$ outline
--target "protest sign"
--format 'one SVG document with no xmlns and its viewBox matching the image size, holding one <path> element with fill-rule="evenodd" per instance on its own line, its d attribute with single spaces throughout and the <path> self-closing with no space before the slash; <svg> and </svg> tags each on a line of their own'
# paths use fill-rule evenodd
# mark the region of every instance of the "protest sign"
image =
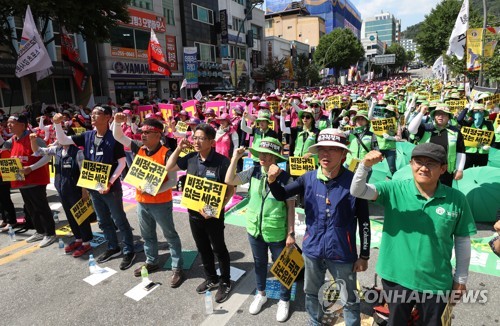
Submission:
<svg viewBox="0 0 500 326">
<path fill-rule="evenodd" d="M 82 198 L 70 209 L 73 216 L 78 225 L 81 225 L 94 211 L 90 198 L 89 198 L 85 201 L 84 202 Z"/>
<path fill-rule="evenodd" d="M 493 139 L 494 135 L 493 131 L 478 129 L 467 127 L 462 127 L 461 132 L 463 136 L 465 146 L 470 147 L 478 147 L 480 144 L 485 145 L 489 145 Z"/>
<path fill-rule="evenodd" d="M 219 218 L 221 210 L 223 209 L 223 203 L 225 195 L 227 189 L 227 185 L 217 182 L 187 174 L 181 201 L 181 205 L 191 210 L 198 212 L 202 210 L 209 216 Z"/>
<path fill-rule="evenodd" d="M 394 117 L 392 118 L 379 119 L 371 120 L 372 129 L 375 134 L 379 136 L 383 136 L 384 133 L 390 134 L 394 135 L 397 129 L 397 125 L 396 120 Z"/>
<path fill-rule="evenodd" d="M 142 106 L 138 106 L 137 110 L 140 117 L 140 118 L 141 123 L 149 113 L 154 113 L 154 110 L 152 105 L 140 105 Z"/>
<path fill-rule="evenodd" d="M 450 100 L 446 101 L 446 104 L 448 104 L 451 113 L 455 114 L 460 112 L 464 109 L 467 104 L 467 100 L 463 99 L 464 100 Z"/>
<path fill-rule="evenodd" d="M 355 172 L 358 166 L 361 161 L 362 160 L 360 160 L 356 158 L 352 158 L 352 159 L 349 165 L 348 170 L 352 171 L 350 172 Z"/>
<path fill-rule="evenodd" d="M 268 101 L 270 109 L 270 110 L 272 113 L 272 114 L 280 112 L 279 111 L 279 106 L 280 102 L 279 101 L 275 101 L 271 100 L 272 101 Z"/>
<path fill-rule="evenodd" d="M 77 186 L 93 190 L 102 190 L 107 188 L 107 187 L 112 166 L 111 164 L 107 164 L 85 160 L 84 160 L 82 164 L 82 168 L 78 182 Z"/>
<path fill-rule="evenodd" d="M 178 121 L 176 125 L 176 131 L 179 132 L 183 133 L 187 132 L 189 126 L 184 122 L 182 121 Z"/>
<path fill-rule="evenodd" d="M 194 113 L 196 112 L 195 104 L 195 100 L 188 100 L 190 101 L 183 102 L 182 105 L 182 109 L 186 111 L 189 115 L 190 117 L 194 117 Z"/>
<path fill-rule="evenodd" d="M 328 111 L 332 110 L 336 108 L 340 108 L 341 107 L 340 102 L 340 98 L 337 96 L 329 96 L 331 97 L 327 97 L 324 102 L 325 106 L 325 109 Z"/>
<path fill-rule="evenodd" d="M 289 157 L 290 171 L 290 175 L 293 176 L 300 176 L 304 174 L 309 171 L 315 170 L 316 168 L 315 162 L 313 157 L 306 158 L 302 157 Z"/>
<path fill-rule="evenodd" d="M 167 174 L 167 171 L 164 165 L 157 163 L 146 157 L 142 156 L 136 155 L 130 168 L 124 180 L 126 182 L 133 185 L 137 188 L 139 187 L 142 192 L 155 196 L 158 192 Z"/>
<path fill-rule="evenodd" d="M 80 127 L 73 127 L 72 129 L 76 135 L 82 134 L 82 133 L 86 131 L 86 128 Z"/>
<path fill-rule="evenodd" d="M 282 284 L 290 290 L 300 271 L 304 265 L 304 261 L 300 249 L 295 245 L 291 248 L 285 247 L 278 258 L 274 263 L 271 268 L 271 272 L 280 282 Z"/>
<path fill-rule="evenodd" d="M 223 113 L 225 113 L 226 106 L 226 102 L 224 101 L 210 101 L 205 103 L 205 108 L 208 109 L 213 109 L 215 113 L 215 116 L 218 117 Z"/>
<path fill-rule="evenodd" d="M 0 173 L 2 176 L 3 181 L 21 181 L 25 180 L 24 174 L 20 173 L 19 170 L 22 169 L 22 165 L 20 159 L 18 158 L 3 158 L 5 159 L 0 159 Z"/>
</svg>

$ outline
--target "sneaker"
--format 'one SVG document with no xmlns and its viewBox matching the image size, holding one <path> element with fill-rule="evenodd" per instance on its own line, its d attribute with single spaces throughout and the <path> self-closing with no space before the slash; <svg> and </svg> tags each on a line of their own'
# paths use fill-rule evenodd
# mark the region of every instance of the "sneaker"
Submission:
<svg viewBox="0 0 500 326">
<path fill-rule="evenodd" d="M 215 296 L 215 301 L 218 303 L 222 303 L 224 302 L 229 298 L 229 294 L 231 290 L 231 282 L 227 283 L 220 283 L 219 288 Z"/>
<path fill-rule="evenodd" d="M 172 288 L 176 288 L 180 286 L 183 282 L 185 279 L 185 277 L 182 269 L 173 269 L 172 272 L 170 287 Z"/>
<path fill-rule="evenodd" d="M 109 249 L 107 250 L 97 258 L 97 263 L 103 263 L 108 261 L 113 258 L 119 257 L 121 254 L 121 249 L 119 248 L 115 248 L 117 249 Z"/>
<path fill-rule="evenodd" d="M 289 313 L 289 301 L 285 301 L 280 300 L 279 299 L 277 312 L 276 316 L 276 320 L 279 322 L 284 322 L 287 320 Z"/>
<path fill-rule="evenodd" d="M 157 264 L 153 264 L 145 263 L 134 270 L 134 276 L 136 277 L 140 277 L 141 275 L 142 267 L 145 266 L 148 272 L 149 273 L 150 273 L 159 269 L 159 265 Z"/>
<path fill-rule="evenodd" d="M 50 245 L 55 242 L 57 238 L 56 235 L 51 235 L 53 236 L 44 236 L 41 242 L 40 243 L 39 247 L 42 248 L 46 247 Z"/>
<path fill-rule="evenodd" d="M 36 233 L 26 239 L 27 244 L 28 243 L 31 243 L 39 241 L 43 239 L 44 237 L 44 235 L 42 234 L 38 234 L 40 233 L 34 232 Z"/>
<path fill-rule="evenodd" d="M 136 256 L 135 253 L 127 253 L 129 254 L 125 254 L 119 267 L 121 271 L 122 270 L 125 270 L 131 267 L 132 266 Z"/>
<path fill-rule="evenodd" d="M 252 303 L 249 308 L 249 313 L 253 315 L 254 315 L 258 314 L 261 310 L 263 305 L 267 302 L 267 296 L 264 296 L 259 293 L 255 296 L 253 303 L 252 301 Z"/>
<path fill-rule="evenodd" d="M 72 242 L 67 244 L 64 248 L 65 253 L 68 254 L 79 248 L 81 245 L 82 247 L 82 243 L 81 241 L 79 242 L 74 241 Z"/>
<path fill-rule="evenodd" d="M 90 244 L 86 245 L 81 244 L 73 253 L 72 256 L 75 258 L 77 258 L 83 255 L 92 249 L 91 245 Z"/>
<path fill-rule="evenodd" d="M 209 290 L 211 290 L 217 288 L 219 285 L 218 281 L 214 283 L 214 282 L 207 280 L 202 283 L 196 288 L 197 293 L 202 294 Z"/>
</svg>

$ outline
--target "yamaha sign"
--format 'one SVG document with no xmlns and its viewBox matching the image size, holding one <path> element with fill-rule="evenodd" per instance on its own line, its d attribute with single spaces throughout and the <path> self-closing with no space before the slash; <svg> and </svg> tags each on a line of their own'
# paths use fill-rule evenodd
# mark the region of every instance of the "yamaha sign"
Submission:
<svg viewBox="0 0 500 326">
<path fill-rule="evenodd" d="M 146 63 L 144 63 L 126 62 L 117 61 L 112 64 L 112 68 L 116 73 L 123 74 L 152 74 L 149 70 L 149 65 Z"/>
</svg>

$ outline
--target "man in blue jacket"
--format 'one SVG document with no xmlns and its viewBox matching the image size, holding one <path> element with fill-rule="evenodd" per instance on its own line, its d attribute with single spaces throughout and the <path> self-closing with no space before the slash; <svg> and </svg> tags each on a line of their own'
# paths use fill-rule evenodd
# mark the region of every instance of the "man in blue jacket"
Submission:
<svg viewBox="0 0 500 326">
<path fill-rule="evenodd" d="M 341 292 L 340 298 L 344 309 L 344 318 L 347 325 L 360 325 L 360 309 L 356 294 L 356 272 L 361 272 L 367 269 L 368 265 L 370 242 L 370 229 L 368 205 L 366 200 L 358 199 L 350 194 L 350 186 L 354 174 L 342 166 L 348 151 L 346 136 L 338 129 L 327 128 L 320 132 L 317 143 L 308 149 L 313 154 L 318 154 L 320 166 L 317 170 L 308 172 L 293 182 L 283 187 L 275 181 L 281 171 L 277 165 L 273 165 L 269 168 L 268 181 L 271 192 L 276 199 L 282 200 L 298 194 L 303 194 L 304 198 L 307 227 L 303 242 L 303 255 L 305 263 L 305 274 L 304 291 L 306 295 L 306 308 L 312 325 L 321 325 L 324 313 L 321 302 L 323 295 L 322 287 L 324 283 L 325 273 L 328 268 Z M 355 237 L 358 224 L 360 229 L 361 252 L 358 257 Z"/>
</svg>

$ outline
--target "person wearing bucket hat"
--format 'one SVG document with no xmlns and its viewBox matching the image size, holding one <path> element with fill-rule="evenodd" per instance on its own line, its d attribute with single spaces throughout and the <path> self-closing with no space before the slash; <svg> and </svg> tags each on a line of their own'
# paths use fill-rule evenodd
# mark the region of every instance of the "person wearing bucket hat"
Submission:
<svg viewBox="0 0 500 326">
<path fill-rule="evenodd" d="M 314 114 L 315 125 L 317 129 L 322 130 L 330 127 L 331 125 L 329 119 L 327 118 L 329 117 L 324 115 L 322 107 L 323 107 L 323 102 L 320 100 L 315 99 L 317 100 L 312 100 L 309 105 L 312 110 L 313 110 Z"/>
<path fill-rule="evenodd" d="M 354 129 L 347 132 L 349 143 L 348 149 L 351 151 L 347 154 L 344 166 L 354 172 L 358 162 L 362 160 L 367 153 L 372 150 L 378 150 L 378 144 L 376 135 L 370 130 L 370 121 L 368 118 L 368 112 L 365 110 L 359 110 L 353 118 L 354 125 Z"/>
<path fill-rule="evenodd" d="M 472 110 L 467 107 L 458 115 L 457 122 L 462 126 L 485 131 L 494 131 L 493 123 L 485 118 L 485 108 L 484 104 L 472 103 Z M 488 163 L 488 157 L 489 151 L 494 139 L 494 138 L 489 142 L 479 142 L 474 146 L 466 146 L 466 158 L 465 169 L 475 166 L 486 166 Z M 472 132 L 476 133 L 478 131 L 474 129 Z M 465 118 L 469 115 L 469 119 Z M 463 133 L 464 129 L 461 129 Z"/>
<path fill-rule="evenodd" d="M 439 181 L 439 176 L 447 170 L 447 153 L 441 145 L 430 143 L 424 143 L 416 146 L 412 151 L 410 165 L 413 177 L 406 180 L 380 181 L 374 184 L 366 184 L 367 175 L 373 166 L 383 160 L 383 154 L 375 150 L 368 153 L 357 169 L 350 189 L 352 195 L 368 200 L 373 200 L 384 208 L 384 226 L 376 270 L 382 280 L 383 290 L 394 295 L 387 305 L 390 311 L 388 325 L 406 325 L 410 317 L 413 306 L 417 305 L 423 325 L 441 325 L 441 318 L 447 305 L 457 303 L 466 290 L 471 253 L 470 236 L 477 233 L 475 222 L 465 195 L 459 190 L 443 185 Z M 454 271 L 449 261 L 454 249 L 456 264 Z M 452 293 L 445 296 L 450 299 L 443 300 L 443 293 Z M 421 300 L 424 294 L 425 302 Z"/>
<path fill-rule="evenodd" d="M 305 266 L 304 291 L 306 295 L 306 310 L 309 316 L 309 323 L 315 325 L 321 325 L 324 313 L 322 304 L 318 297 L 324 283 L 326 268 L 331 273 L 334 279 L 344 281 L 346 295 L 341 295 L 340 299 L 344 308 L 344 317 L 346 325 L 360 325 L 360 305 L 356 295 L 356 273 L 364 271 L 368 268 L 368 262 L 370 254 L 370 228 L 368 206 L 367 200 L 358 200 L 348 192 L 353 178 L 353 173 L 342 166 L 348 150 L 346 137 L 339 129 L 327 128 L 320 132 L 317 144 L 309 148 L 311 152 L 319 154 L 320 167 L 316 170 L 307 172 L 291 183 L 284 186 L 278 181 L 283 171 L 276 165 L 271 165 L 268 172 L 268 182 L 272 195 L 278 200 L 285 200 L 299 194 L 304 194 L 306 220 L 306 232 L 303 243 L 303 255 Z M 356 230 L 359 225 L 360 256 L 356 247 Z M 328 221 L 337 221 L 332 224 Z"/>
<path fill-rule="evenodd" d="M 410 123 L 408 127 L 408 131 L 415 136 L 415 140 L 417 144 L 426 143 L 433 143 L 443 146 L 447 154 L 447 158 L 448 166 L 446 171 L 439 177 L 441 183 L 451 187 L 454 180 L 461 180 L 463 176 L 463 172 L 466 160 L 464 140 L 461 131 L 449 126 L 449 121 L 454 116 L 447 104 L 439 103 L 436 107 L 430 114 L 431 119 L 430 123 L 421 123 L 422 117 L 426 114 L 428 110 L 426 106 L 421 106 L 420 111 Z"/>
<path fill-rule="evenodd" d="M 317 137 L 320 131 L 315 125 L 314 117 L 314 113 L 312 109 L 308 108 L 301 111 L 298 114 L 300 122 L 297 127 L 286 127 L 285 120 L 286 110 L 281 110 L 280 124 L 280 128 L 284 134 L 290 134 L 289 152 L 294 154 L 292 155 L 296 157 L 310 157 L 312 154 L 308 152 L 309 147 L 315 144 L 317 140 Z"/>
<path fill-rule="evenodd" d="M 295 199 L 291 198 L 286 201 L 277 201 L 270 192 L 267 180 L 267 173 L 271 165 L 287 160 L 281 155 L 282 145 L 276 138 L 267 137 L 262 139 L 259 146 L 249 149 L 253 154 L 259 157 L 260 166 L 255 165 L 244 171 L 235 174 L 237 162 L 245 154 L 245 148 L 241 147 L 236 150 L 226 174 L 225 183 L 236 186 L 249 183 L 249 200 L 246 213 L 246 228 L 251 249 L 253 254 L 257 287 L 258 292 L 249 308 L 250 314 L 258 314 L 267 300 L 266 291 L 266 281 L 268 269 L 268 251 L 270 249 L 273 261 L 277 259 L 285 247 L 292 247 L 295 243 L 294 225 L 295 217 Z M 289 312 L 290 290 L 281 284 L 280 295 L 276 317 L 277 321 L 284 322 L 288 317 Z M 288 173 L 283 172 L 276 181 L 284 186 L 290 183 L 292 179 Z"/>
<path fill-rule="evenodd" d="M 252 147 L 258 147 L 261 140 L 266 137 L 270 137 L 278 139 L 278 134 L 273 130 L 268 127 L 271 122 L 271 116 L 269 110 L 261 110 L 258 112 L 258 116 L 255 120 L 257 127 L 249 127 L 247 124 L 247 119 L 251 120 L 252 119 L 248 112 L 245 112 L 240 124 L 241 128 L 246 134 L 253 135 L 253 142 Z M 258 158 L 252 155 L 252 159 L 257 163 Z"/>
<path fill-rule="evenodd" d="M 231 119 L 227 113 L 223 113 L 220 117 L 216 118 L 216 119 L 219 124 L 219 128 L 217 130 L 215 140 L 215 146 L 216 152 L 225 156 L 231 158 L 234 149 L 238 148 L 239 144 L 239 138 L 238 134 L 236 130 L 231 123 Z"/>
</svg>

